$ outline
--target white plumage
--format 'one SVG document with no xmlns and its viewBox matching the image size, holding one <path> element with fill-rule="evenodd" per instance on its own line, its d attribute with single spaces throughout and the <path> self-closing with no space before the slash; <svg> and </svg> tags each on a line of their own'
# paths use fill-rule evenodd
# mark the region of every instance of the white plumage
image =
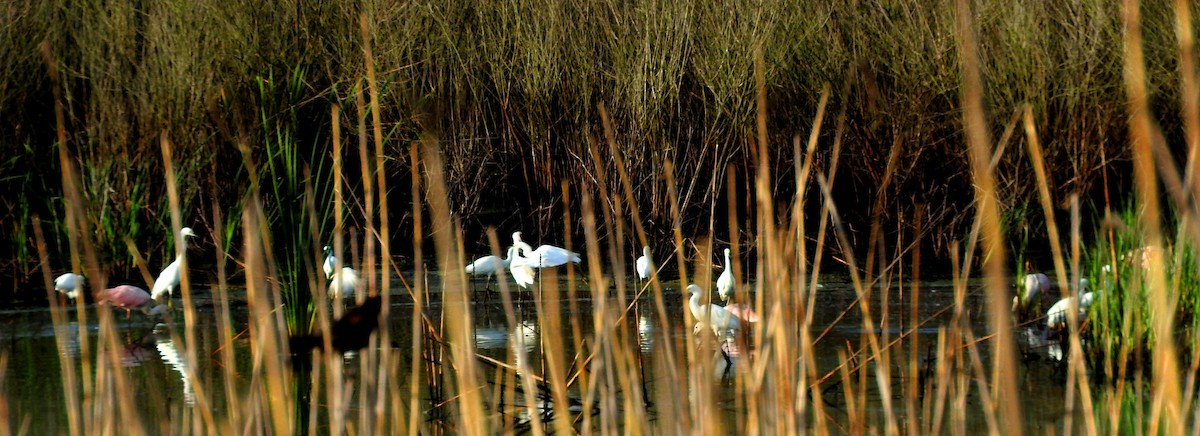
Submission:
<svg viewBox="0 0 1200 436">
<path fill-rule="evenodd" d="M 724 270 L 717 280 L 718 293 L 723 301 L 727 301 L 734 292 L 734 281 L 730 256 L 731 252 L 729 248 L 725 248 L 724 251 Z"/>
<path fill-rule="evenodd" d="M 522 263 L 515 263 L 510 266 L 510 272 L 517 283 L 521 288 L 528 289 L 535 281 L 535 272 L 530 266 Z"/>
<path fill-rule="evenodd" d="M 1068 311 L 1075 297 L 1071 296 L 1066 298 L 1061 299 L 1051 306 L 1046 315 L 1046 326 L 1053 330 L 1060 330 L 1066 326 Z M 1078 307 L 1080 320 L 1086 316 L 1087 312 L 1094 300 L 1094 292 L 1089 290 L 1090 285 L 1087 279 L 1085 278 L 1080 280 L 1079 291 L 1083 293 L 1078 298 Z"/>
<path fill-rule="evenodd" d="M 686 287 L 691 295 L 689 302 L 689 308 L 693 316 L 697 322 L 697 327 L 704 325 L 709 325 L 719 340 L 723 340 L 728 336 L 732 336 L 740 327 L 740 321 L 723 307 L 712 304 L 701 304 L 701 296 L 702 290 L 698 285 L 692 284 Z"/>
<path fill-rule="evenodd" d="M 166 295 L 169 299 L 180 283 L 180 269 L 182 261 L 186 255 L 187 243 L 187 236 L 195 237 L 196 236 L 190 227 L 183 227 L 176 241 L 177 246 L 180 247 L 176 259 L 164 268 L 155 281 L 154 285 L 151 292 L 151 298 L 157 301 L 161 296 Z"/>
<path fill-rule="evenodd" d="M 541 245 L 535 250 L 528 244 L 521 240 L 521 232 L 514 232 L 513 236 L 514 246 L 518 247 L 522 251 L 521 255 L 525 258 L 525 264 L 533 268 L 557 267 L 569 262 L 580 263 L 582 259 L 578 253 L 572 252 L 563 248 L 550 245 Z"/>
<path fill-rule="evenodd" d="M 333 255 L 333 251 L 332 247 L 327 245 L 323 250 L 326 256 L 323 263 L 323 270 L 325 274 L 327 279 L 330 279 L 336 267 L 337 261 L 336 257 Z"/>
<path fill-rule="evenodd" d="M 71 273 L 66 273 L 57 277 L 54 282 L 54 286 L 55 290 L 66 295 L 69 299 L 74 299 L 78 297 L 79 291 L 82 287 L 84 282 L 84 278 L 82 275 Z"/>
<path fill-rule="evenodd" d="M 650 247 L 644 245 L 643 250 L 643 255 L 635 260 L 635 270 L 640 281 L 641 280 L 647 280 L 650 276 L 653 270 L 651 251 Z"/>
<path fill-rule="evenodd" d="M 342 267 L 340 271 L 335 271 L 331 276 L 331 282 L 327 291 L 329 298 L 352 298 L 359 284 L 359 277 L 356 271 L 349 267 Z"/>
<path fill-rule="evenodd" d="M 491 255 L 481 257 L 465 267 L 465 272 L 474 275 L 486 275 L 490 277 L 507 268 L 515 257 L 518 250 L 517 246 L 511 246 L 507 252 L 507 258 L 500 258 L 499 256 Z"/>
</svg>

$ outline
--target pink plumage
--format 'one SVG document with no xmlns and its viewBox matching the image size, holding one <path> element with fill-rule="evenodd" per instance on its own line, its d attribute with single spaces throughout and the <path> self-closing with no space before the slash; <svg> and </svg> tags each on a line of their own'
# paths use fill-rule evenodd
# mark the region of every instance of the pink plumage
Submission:
<svg viewBox="0 0 1200 436">
<path fill-rule="evenodd" d="M 743 322 L 752 323 L 757 323 L 759 320 L 759 316 L 749 304 L 729 304 L 725 306 L 725 310 L 726 310 Z"/>
<path fill-rule="evenodd" d="M 109 304 L 115 307 L 123 308 L 127 313 L 127 319 L 130 315 L 130 310 L 144 307 L 151 299 L 149 292 L 139 287 L 131 285 L 122 285 L 106 289 L 97 295 L 97 304 Z"/>
</svg>

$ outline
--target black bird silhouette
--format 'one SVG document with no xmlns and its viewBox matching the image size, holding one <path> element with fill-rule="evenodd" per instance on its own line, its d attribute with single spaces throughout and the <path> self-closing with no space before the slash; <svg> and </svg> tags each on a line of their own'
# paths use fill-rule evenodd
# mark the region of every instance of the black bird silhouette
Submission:
<svg viewBox="0 0 1200 436">
<path fill-rule="evenodd" d="M 367 345 L 371 334 L 378 326 L 378 320 L 381 309 L 381 298 L 378 294 L 367 298 L 362 304 L 349 310 L 331 326 L 330 334 L 332 347 L 340 352 L 344 352 L 356 350 L 363 348 Z M 290 349 L 294 355 L 304 354 L 315 348 L 322 347 L 323 341 L 320 334 L 292 336 L 289 340 Z"/>
</svg>

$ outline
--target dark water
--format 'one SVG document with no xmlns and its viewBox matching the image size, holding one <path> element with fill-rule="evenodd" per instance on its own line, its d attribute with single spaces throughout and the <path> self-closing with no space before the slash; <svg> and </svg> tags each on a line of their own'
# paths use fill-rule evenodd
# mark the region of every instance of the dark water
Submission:
<svg viewBox="0 0 1200 436">
<path fill-rule="evenodd" d="M 59 346 L 48 308 L 0 312 L 0 352 L 9 357 L 4 389 L 13 426 L 35 433 L 61 433 L 67 429 Z M 137 313 L 128 322 L 121 311 L 117 318 L 122 342 L 118 358 L 133 384 L 135 406 L 144 418 L 162 417 L 149 426 L 168 432 L 181 428 L 179 420 L 189 408 L 196 407 L 194 388 L 183 375 L 182 320 L 176 320 L 173 327 L 157 323 Z M 496 292 L 477 288 L 473 296 L 474 336 L 477 353 L 516 366 L 517 346 L 525 349 L 530 367 L 543 372 L 540 339 L 548 334 L 539 322 L 533 294 L 516 293 L 517 326 L 510 326 Z M 862 324 L 853 287 L 836 277 L 830 277 L 818 292 L 813 319 L 814 337 L 829 329 L 817 344 L 815 360 L 821 375 L 836 368 L 841 362 L 838 352 L 862 346 Z M 636 328 L 649 396 L 666 383 L 685 383 L 654 372 L 664 347 L 673 347 L 679 357 L 689 345 L 682 326 L 687 303 L 680 294 L 678 283 L 665 285 L 664 303 L 668 316 L 668 343 L 662 343 L 661 324 L 650 298 L 640 300 L 632 328 Z M 1067 414 L 1063 401 L 1065 381 L 1052 364 L 1023 362 L 1018 374 L 1027 429 L 1059 427 Z M 224 411 L 223 367 L 214 351 L 218 348 L 217 324 L 211 305 L 198 307 L 197 350 L 200 378 L 215 411 Z M 939 331 L 952 316 L 953 293 L 949 282 L 923 282 L 917 317 L 930 320 L 916 331 L 922 349 L 937 342 Z M 574 354 L 570 320 L 577 320 L 583 337 L 592 337 L 593 300 L 583 291 L 573 310 L 565 299 L 559 302 L 563 330 L 553 332 L 565 343 L 567 357 Z M 413 301 L 396 289 L 389 328 L 392 340 L 406 359 L 412 340 L 409 321 Z M 908 329 L 912 322 L 910 300 L 894 289 L 889 291 L 888 322 L 878 333 L 892 340 Z M 719 405 L 731 422 L 738 414 L 733 383 L 720 378 L 725 366 L 723 357 L 711 360 Z M 903 426 L 905 377 L 907 345 L 892 355 L 892 401 Z M 977 289 L 966 296 L 971 329 L 978 338 L 986 335 L 985 303 Z M 69 326 L 57 334 L 64 341 L 63 351 L 77 364 L 81 349 L 79 325 L 73 312 Z M 825 393 L 825 408 L 834 419 L 846 419 L 846 405 L 839 386 Z M 967 421 L 984 429 L 977 389 L 967 397 Z M 250 369 L 248 340 L 238 338 L 234 344 L 239 374 Z M 94 311 L 84 332 L 94 357 L 98 330 Z M 245 308 L 235 304 L 233 330 L 242 331 L 247 327 Z M 877 388 L 869 393 L 872 416 L 883 416 Z M 876 320 L 882 316 L 881 292 L 877 289 L 872 307 Z M 435 302 L 427 310 L 433 318 L 440 316 L 441 306 Z M 988 350 L 986 340 L 978 349 L 987 366 Z M 484 366 L 487 379 L 494 380 L 496 367 Z M 739 365 L 743 358 L 734 355 L 732 364 Z M 509 418 L 519 421 L 524 418 L 516 413 Z"/>
</svg>

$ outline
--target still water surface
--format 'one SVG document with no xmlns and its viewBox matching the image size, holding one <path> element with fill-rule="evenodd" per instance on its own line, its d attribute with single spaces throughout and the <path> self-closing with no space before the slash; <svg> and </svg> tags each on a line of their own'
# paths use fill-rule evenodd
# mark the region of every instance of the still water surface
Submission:
<svg viewBox="0 0 1200 436">
<path fill-rule="evenodd" d="M 68 328 L 56 331 L 48 309 L 0 311 L 0 352 L 9 357 L 4 385 L 12 426 L 36 433 L 60 433 L 67 430 L 62 377 L 56 334 L 64 340 L 64 351 L 77 360 L 81 350 L 80 331 L 73 312 Z M 194 388 L 183 375 L 182 321 L 176 320 L 177 337 L 170 335 L 171 328 L 135 313 L 130 321 L 117 314 L 123 345 L 118 359 L 131 378 L 135 404 L 143 417 L 162 417 L 156 425 L 165 431 L 180 428 L 177 420 L 195 403 Z M 525 348 L 530 367 L 541 370 L 540 339 L 543 334 L 531 293 L 517 294 L 518 325 L 510 326 L 495 291 L 477 289 L 472 302 L 475 345 L 479 354 L 516 366 L 516 346 Z M 848 344 L 859 347 L 862 332 L 860 312 L 851 308 L 857 298 L 852 286 L 831 276 L 818 293 L 813 325 L 817 334 L 829 327 L 828 333 L 817 343 L 815 360 L 822 374 L 836 368 Z M 655 361 L 665 347 L 674 347 L 677 354 L 689 345 L 682 326 L 686 307 L 677 283 L 664 284 L 670 342 L 660 343 L 663 326 L 655 313 L 652 299 L 643 298 L 637 308 L 637 327 L 649 397 L 665 383 L 685 383 L 655 374 Z M 1024 363 L 1018 374 L 1023 393 L 1024 426 L 1032 431 L 1060 425 L 1065 416 L 1063 387 L 1065 382 L 1056 370 L 1046 363 Z M 200 305 L 197 333 L 199 374 L 218 414 L 225 409 L 221 365 L 214 350 L 218 347 L 216 320 L 211 306 Z M 937 341 L 939 328 L 950 320 L 954 294 L 948 281 L 922 283 L 918 318 L 933 320 L 916 331 L 923 348 Z M 406 360 L 412 340 L 409 319 L 413 301 L 396 289 L 389 324 L 392 341 Z M 911 325 L 909 300 L 893 289 L 889 297 L 887 325 L 877 332 L 895 338 Z M 573 310 L 565 299 L 559 305 L 565 329 L 571 329 L 570 319 L 576 319 L 584 337 L 592 336 L 592 300 L 580 297 Z M 725 365 L 719 355 L 712 360 L 719 405 L 731 421 L 737 418 L 734 383 L 718 379 Z M 986 336 L 985 302 L 975 286 L 966 299 L 976 337 Z M 908 361 L 902 350 L 893 355 L 893 403 L 903 410 L 901 364 Z M 840 387 L 825 394 L 826 408 L 834 419 L 846 419 Z M 249 367 L 249 342 L 243 338 L 235 341 L 238 371 L 242 373 Z M 94 356 L 97 336 L 96 315 L 91 313 L 84 331 Z M 236 332 L 247 328 L 245 305 L 234 304 L 233 320 Z M 969 411 L 982 408 L 974 392 L 967 398 Z M 573 354 L 570 333 L 562 335 L 568 357 Z M 877 291 L 872 310 L 880 317 L 882 312 Z M 877 389 L 871 401 L 877 414 L 881 414 Z M 984 426 L 983 417 L 968 415 L 968 421 Z M 436 318 L 441 309 L 435 302 L 427 312 Z M 485 378 L 494 379 L 494 367 L 485 365 Z M 988 351 L 985 341 L 979 352 L 986 358 Z"/>
</svg>

